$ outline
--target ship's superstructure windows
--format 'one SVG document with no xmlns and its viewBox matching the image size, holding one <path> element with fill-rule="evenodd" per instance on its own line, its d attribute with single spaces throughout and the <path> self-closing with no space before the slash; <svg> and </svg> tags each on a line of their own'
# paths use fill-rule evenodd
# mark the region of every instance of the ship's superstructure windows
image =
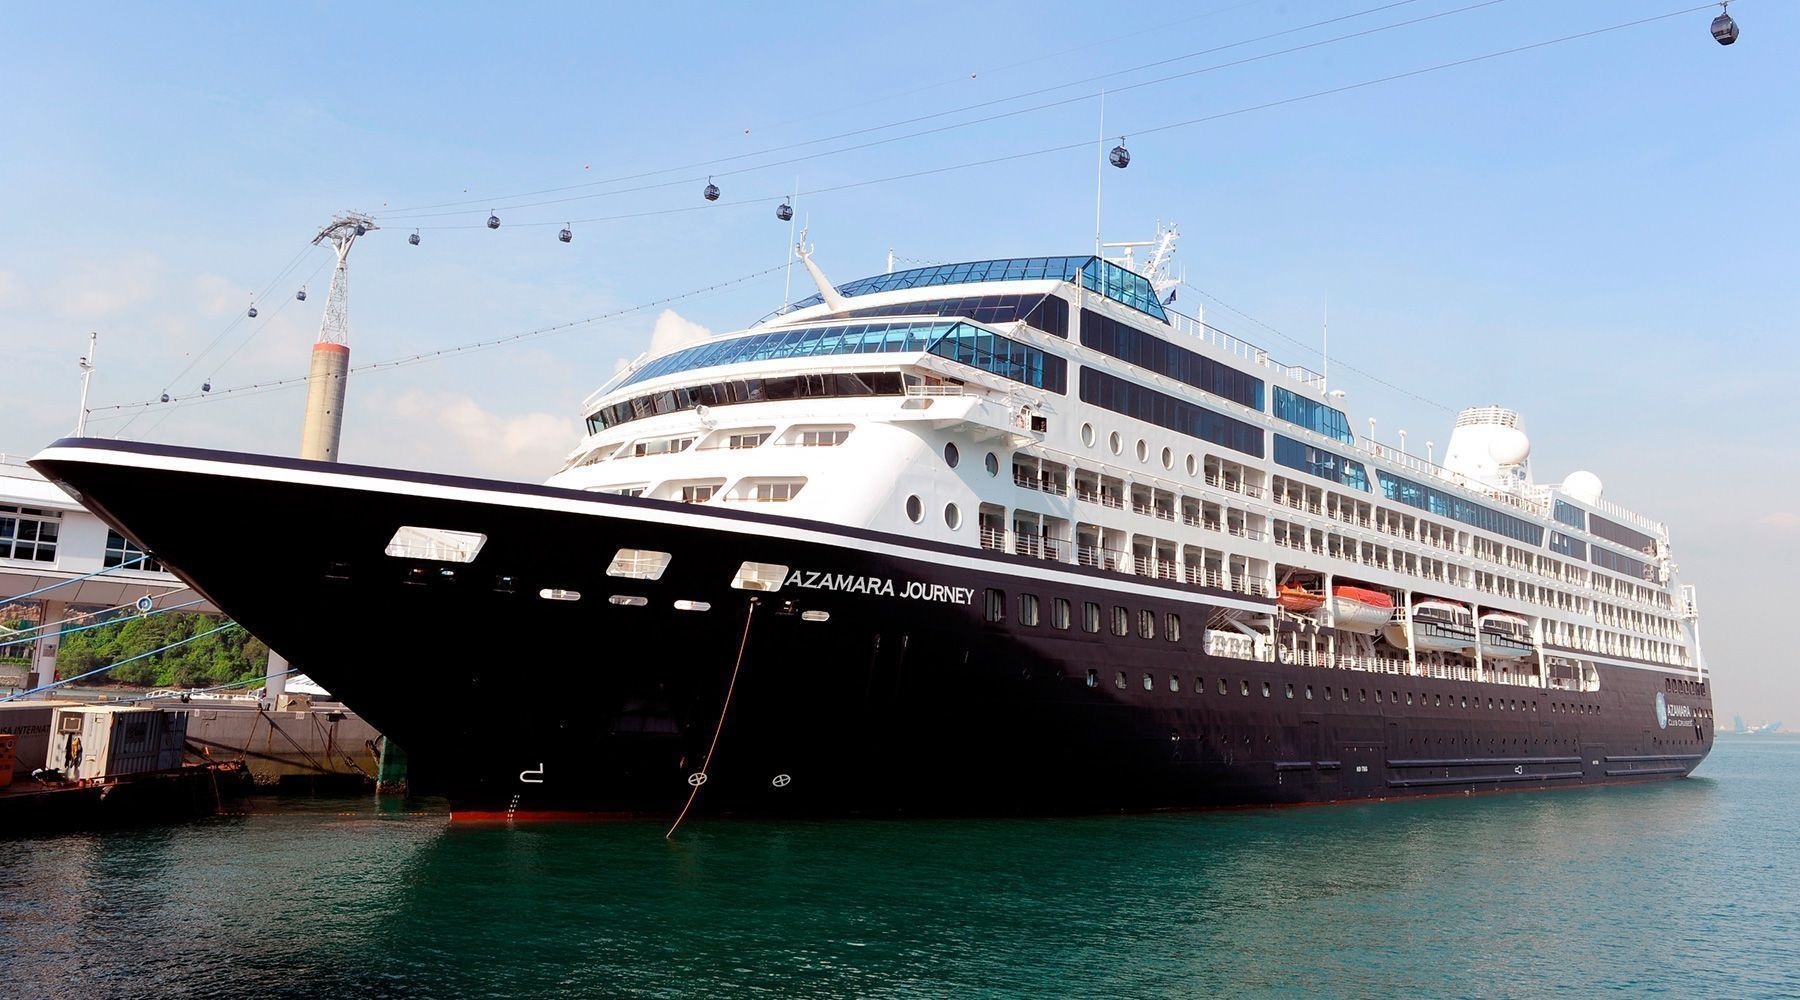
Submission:
<svg viewBox="0 0 1800 1000">
<path fill-rule="evenodd" d="M 1110 356 L 1259 411 L 1264 409 L 1264 383 L 1260 379 L 1149 333 L 1089 310 L 1081 312 L 1081 344 Z"/>
<path fill-rule="evenodd" d="M 1278 464 L 1367 492 L 1370 488 L 1366 470 L 1362 463 L 1275 433 L 1274 438 L 1273 457 Z"/>
<path fill-rule="evenodd" d="M 1552 531 L 1549 540 L 1549 548 L 1554 552 L 1579 559 L 1585 559 L 1587 547 L 1585 543 L 1560 532 Z"/>
<path fill-rule="evenodd" d="M 1167 315 L 1155 290 L 1147 278 L 1093 255 L 1017 258 L 932 266 L 866 277 L 838 286 L 837 291 L 846 297 L 913 288 L 995 281 L 1055 280 L 1080 283 L 1083 287 L 1166 322 Z M 795 304 L 793 310 L 819 304 L 823 298 L 816 294 Z"/>
<path fill-rule="evenodd" d="M 1141 639 L 1152 639 L 1155 635 L 1155 616 L 1153 612 L 1146 610 L 1140 610 L 1138 614 L 1138 634 Z"/>
<path fill-rule="evenodd" d="M 1088 633 L 1098 633 L 1100 629 L 1100 606 L 1094 602 L 1084 602 L 1083 630 Z"/>
<path fill-rule="evenodd" d="M 673 558 L 670 553 L 651 550 L 619 549 L 606 570 L 608 576 L 655 581 L 660 579 Z"/>
<path fill-rule="evenodd" d="M 903 375 L 896 371 L 856 373 L 822 373 L 738 379 L 677 388 L 628 399 L 597 410 L 587 418 L 588 432 L 595 433 L 628 421 L 705 406 L 714 407 L 779 400 L 904 395 L 905 387 Z"/>
<path fill-rule="evenodd" d="M 166 572 L 161 562 L 115 530 L 109 530 L 103 562 L 103 566 L 108 568 L 131 564 L 129 568 L 135 571 L 152 572 Z"/>
<path fill-rule="evenodd" d="M 735 432 L 727 436 L 726 447 L 732 450 L 750 449 L 760 447 L 768 438 L 771 432 L 766 430 L 758 430 L 743 432 Z"/>
<path fill-rule="evenodd" d="M 756 480 L 752 479 L 740 484 L 728 500 L 751 502 L 787 502 L 798 496 L 805 484 L 805 479 Z"/>
<path fill-rule="evenodd" d="M 1127 635 L 1129 626 L 1129 610 L 1121 606 L 1112 607 L 1111 629 L 1113 636 L 1122 637 Z"/>
<path fill-rule="evenodd" d="M 1587 530 L 1586 512 L 1570 503 L 1557 499 L 1553 506 L 1553 515 L 1558 521 L 1581 530 Z"/>
<path fill-rule="evenodd" d="M 1649 565 L 1637 559 L 1614 552 L 1600 545 L 1593 545 L 1591 549 L 1591 560 L 1594 564 L 1621 574 L 1638 579 L 1650 579 L 1652 575 Z"/>
<path fill-rule="evenodd" d="M 1543 539 L 1543 527 L 1473 502 L 1378 470 L 1377 475 L 1383 494 L 1392 500 L 1473 526 L 1522 541 L 1533 547 L 1541 546 Z"/>
<path fill-rule="evenodd" d="M 1070 603 L 1067 598 L 1052 598 L 1051 623 L 1052 627 L 1061 630 L 1067 630 L 1070 626 Z"/>
<path fill-rule="evenodd" d="M 1079 373 L 1081 401 L 1260 458 L 1264 456 L 1263 431 L 1255 426 L 1083 365 Z"/>
<path fill-rule="evenodd" d="M 1650 536 L 1634 530 L 1595 514 L 1589 516 L 1589 531 L 1597 536 L 1646 554 L 1655 554 L 1655 540 Z"/>
<path fill-rule="evenodd" d="M 1165 614 L 1164 631 L 1165 640 L 1172 642 L 1180 642 L 1180 617 L 1173 612 Z"/>
<path fill-rule="evenodd" d="M 916 495 L 910 495 L 905 502 L 905 510 L 907 518 L 914 523 L 919 523 L 923 518 L 923 505 L 920 497 Z"/>
<path fill-rule="evenodd" d="M 989 295 L 907 302 L 853 309 L 821 318 L 833 320 L 920 315 L 963 318 L 991 325 L 1023 320 L 1030 326 L 1058 338 L 1067 338 L 1069 310 L 1066 301 L 1049 293 L 1026 295 Z"/>
<path fill-rule="evenodd" d="M 850 428 L 813 428 L 798 428 L 791 435 L 791 444 L 803 447 L 833 447 L 844 444 L 850 433 Z"/>
<path fill-rule="evenodd" d="M 620 383 L 621 387 L 680 372 L 758 361 L 841 355 L 927 352 L 1032 386 L 1060 393 L 1066 391 L 1065 359 L 965 322 L 904 321 L 887 323 L 866 323 L 777 330 L 709 342 L 670 353 L 644 365 Z"/>
<path fill-rule="evenodd" d="M 1032 627 L 1038 626 L 1040 619 L 1040 607 L 1039 598 L 1032 594 L 1021 594 L 1019 598 L 1019 621 L 1021 625 Z"/>
<path fill-rule="evenodd" d="M 672 438 L 651 439 L 635 442 L 632 446 L 631 453 L 633 457 L 640 457 L 663 454 L 678 453 L 687 449 L 696 439 L 691 435 Z"/>
<path fill-rule="evenodd" d="M 1347 416 L 1341 411 L 1278 386 L 1273 393 L 1273 413 L 1277 418 L 1349 444 L 1355 444 L 1355 436 L 1349 425 Z"/>
<path fill-rule="evenodd" d="M 487 540 L 487 536 L 480 533 L 414 526 L 403 526 L 398 528 L 384 549 L 385 554 L 392 557 L 464 564 L 473 562 Z M 113 559 L 113 540 L 119 536 L 113 531 L 108 540 L 107 566 L 118 565 Z"/>
<path fill-rule="evenodd" d="M 0 559 L 12 559 L 41 562 L 54 562 L 61 525 L 60 512 L 18 506 L 0 505 Z"/>
</svg>

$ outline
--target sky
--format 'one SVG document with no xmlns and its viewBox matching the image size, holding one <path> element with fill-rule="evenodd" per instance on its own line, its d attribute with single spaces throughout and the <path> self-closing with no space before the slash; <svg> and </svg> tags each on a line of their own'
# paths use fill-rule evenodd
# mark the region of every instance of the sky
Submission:
<svg viewBox="0 0 1800 1000">
<path fill-rule="evenodd" d="M 1715 7 L 1557 44 L 1526 46 L 1689 7 L 1652 0 L 1212 0 L 1142 7 L 1041 1 L 1030 4 L 532 5 L 521 13 L 468 4 L 209 4 L 12 7 L 0 45 L 7 100 L 0 103 L 0 339 L 10 376 L 0 398 L 0 453 L 28 454 L 74 428 L 87 333 L 100 334 L 89 433 L 269 453 L 297 450 L 304 389 L 225 392 L 303 375 L 329 286 L 331 254 L 309 240 L 335 213 L 357 209 L 378 220 L 350 257 L 353 364 L 402 358 L 572 323 L 510 345 L 357 375 L 349 385 L 343 460 L 541 481 L 577 441 L 581 400 L 640 352 L 746 326 L 783 303 L 789 229 L 773 212 L 789 193 L 822 267 L 836 282 L 916 263 L 1088 252 L 1094 243 L 1097 152 L 1122 141 L 1133 153 L 1127 170 L 1104 169 L 1100 227 L 1107 241 L 1150 239 L 1159 222 L 1180 224 L 1178 308 L 1315 370 L 1328 302 L 1331 376 L 1358 427 L 1443 448 L 1456 408 L 1499 403 L 1525 414 L 1539 482 L 1593 470 L 1612 500 L 1669 523 L 1683 581 L 1697 585 L 1719 716 L 1800 721 L 1800 674 L 1782 622 L 1800 595 L 1800 492 L 1796 250 L 1800 4 L 1734 0 L 1742 40 L 1722 48 L 1706 32 Z M 710 205 L 699 196 L 709 176 L 724 194 Z"/>
</svg>

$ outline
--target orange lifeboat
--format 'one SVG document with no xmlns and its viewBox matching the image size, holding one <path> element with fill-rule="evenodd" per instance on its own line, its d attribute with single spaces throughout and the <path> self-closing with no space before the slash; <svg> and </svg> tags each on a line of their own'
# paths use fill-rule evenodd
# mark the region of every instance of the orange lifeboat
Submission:
<svg viewBox="0 0 1800 1000">
<path fill-rule="evenodd" d="M 1316 610 L 1324 604 L 1324 595 L 1306 590 L 1298 585 L 1283 584 L 1278 587 L 1277 602 L 1286 611 L 1304 613 Z"/>
<path fill-rule="evenodd" d="M 1392 597 L 1386 593 L 1375 589 L 1348 585 L 1339 585 L 1333 588 L 1333 617 L 1335 626 L 1341 630 L 1363 634 L 1373 634 L 1380 630 L 1390 619 L 1394 603 Z"/>
</svg>

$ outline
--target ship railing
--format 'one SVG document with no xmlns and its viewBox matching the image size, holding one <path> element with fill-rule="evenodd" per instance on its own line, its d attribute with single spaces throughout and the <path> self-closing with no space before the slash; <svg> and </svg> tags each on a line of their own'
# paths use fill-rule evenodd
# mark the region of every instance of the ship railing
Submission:
<svg viewBox="0 0 1800 1000">
<path fill-rule="evenodd" d="M 1083 566 L 1117 572 L 1127 562 L 1123 552 L 1099 546 L 1077 545 L 1077 563 Z"/>
<path fill-rule="evenodd" d="M 1041 479 L 1039 488 L 1047 494 L 1057 496 L 1068 496 L 1068 488 L 1065 482 L 1046 475 Z"/>
<path fill-rule="evenodd" d="M 1003 529 L 987 527 L 983 527 L 979 529 L 980 548 L 990 550 L 1005 551 L 1007 530 Z"/>
<path fill-rule="evenodd" d="M 1027 489 L 1035 490 L 1039 489 L 1039 481 L 1025 471 L 1017 468 L 1014 469 L 1013 480 L 1016 486 Z"/>
</svg>

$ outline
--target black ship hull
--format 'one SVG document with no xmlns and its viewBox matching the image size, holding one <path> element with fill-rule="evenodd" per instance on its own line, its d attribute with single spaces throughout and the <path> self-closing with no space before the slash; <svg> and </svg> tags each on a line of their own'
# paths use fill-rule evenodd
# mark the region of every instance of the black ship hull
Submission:
<svg viewBox="0 0 1800 1000">
<path fill-rule="evenodd" d="M 1216 610 L 1253 608 L 1254 598 L 727 508 L 688 506 L 525 485 L 116 442 L 60 441 L 33 463 L 406 749 L 415 787 L 444 793 L 458 818 L 612 814 L 672 816 L 692 795 L 704 815 L 1031 814 L 1301 803 L 1651 781 L 1687 775 L 1712 747 L 1709 686 L 1669 670 L 1599 663 L 1599 690 L 1581 692 L 1294 665 L 1207 655 L 1204 630 Z M 383 550 L 401 525 L 481 533 L 488 540 L 466 566 L 387 556 Z M 656 581 L 607 576 L 619 548 L 667 551 L 673 559 Z M 766 593 L 730 585 L 744 561 L 787 566 L 782 587 Z M 1037 598 L 1037 624 L 1020 622 L 1021 594 Z M 1098 631 L 1087 631 L 1087 603 L 1098 606 Z"/>
</svg>

